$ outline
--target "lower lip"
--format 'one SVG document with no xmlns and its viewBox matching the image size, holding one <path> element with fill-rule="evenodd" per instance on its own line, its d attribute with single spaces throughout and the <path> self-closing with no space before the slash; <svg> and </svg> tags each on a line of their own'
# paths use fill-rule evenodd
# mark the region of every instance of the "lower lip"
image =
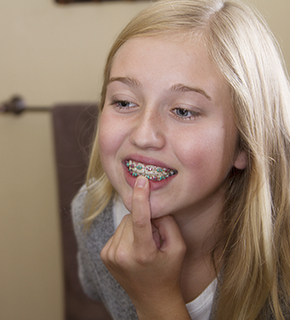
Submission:
<svg viewBox="0 0 290 320">
<path fill-rule="evenodd" d="M 150 191 L 154 191 L 162 188 L 166 186 L 176 175 L 173 175 L 161 181 L 157 181 L 149 180 L 150 190 Z M 137 178 L 132 176 L 125 165 L 124 164 L 125 178 L 126 182 L 133 188 L 134 188 L 135 182 Z"/>
</svg>

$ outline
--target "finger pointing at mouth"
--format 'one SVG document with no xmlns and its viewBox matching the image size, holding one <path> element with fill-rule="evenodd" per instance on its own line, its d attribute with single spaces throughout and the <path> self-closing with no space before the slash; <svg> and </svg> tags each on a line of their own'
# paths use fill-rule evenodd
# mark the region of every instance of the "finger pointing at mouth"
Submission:
<svg viewBox="0 0 290 320">
<path fill-rule="evenodd" d="M 151 216 L 149 198 L 150 191 L 149 188 L 149 181 L 143 176 L 139 176 L 136 180 L 133 193 L 132 214 L 132 218 L 134 239 L 135 245 L 140 246 L 147 246 L 152 240 L 152 235 Z"/>
</svg>

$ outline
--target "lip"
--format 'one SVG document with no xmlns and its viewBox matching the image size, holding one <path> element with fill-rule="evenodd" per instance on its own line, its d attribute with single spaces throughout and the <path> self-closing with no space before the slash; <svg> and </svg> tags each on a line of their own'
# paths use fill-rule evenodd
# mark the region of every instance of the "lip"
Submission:
<svg viewBox="0 0 290 320">
<path fill-rule="evenodd" d="M 126 161 L 130 160 L 148 165 L 152 165 L 160 167 L 169 168 L 173 169 L 165 163 L 159 160 L 154 159 L 149 157 L 137 155 L 130 155 L 124 159 L 123 162 L 123 166 L 125 178 L 126 182 L 133 188 L 134 188 L 136 177 L 134 177 L 130 174 L 126 165 Z M 169 182 L 177 176 L 173 175 L 163 180 L 159 181 L 157 181 L 149 180 L 150 191 L 154 191 L 162 188 L 166 186 Z"/>
</svg>

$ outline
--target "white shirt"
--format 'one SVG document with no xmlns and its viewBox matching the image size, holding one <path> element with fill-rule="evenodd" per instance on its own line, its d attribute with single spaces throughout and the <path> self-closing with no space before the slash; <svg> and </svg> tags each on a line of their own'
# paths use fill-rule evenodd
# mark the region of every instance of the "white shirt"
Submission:
<svg viewBox="0 0 290 320">
<path fill-rule="evenodd" d="M 217 279 L 214 279 L 212 283 L 195 299 L 192 301 L 186 304 L 186 306 L 192 320 L 207 320 L 209 319 L 212 307 L 214 295 L 216 290 L 217 283 Z"/>
<path fill-rule="evenodd" d="M 186 304 L 187 309 L 192 320 L 208 320 L 210 316 L 214 296 L 216 289 L 217 283 L 217 279 L 215 279 L 197 298 L 190 302 Z M 114 224 L 116 230 L 121 221 L 124 216 L 130 212 L 125 208 L 125 207 L 120 197 L 115 197 L 113 208 Z"/>
</svg>

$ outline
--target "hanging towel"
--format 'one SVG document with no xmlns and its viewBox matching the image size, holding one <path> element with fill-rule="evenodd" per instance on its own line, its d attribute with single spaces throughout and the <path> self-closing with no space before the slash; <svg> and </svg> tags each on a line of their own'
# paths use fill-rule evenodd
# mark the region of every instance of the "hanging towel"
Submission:
<svg viewBox="0 0 290 320">
<path fill-rule="evenodd" d="M 107 320 L 111 319 L 108 313 L 105 309 L 102 304 L 91 300 L 84 294 L 79 281 L 77 271 L 77 246 L 74 234 L 70 211 L 71 201 L 85 181 L 85 177 L 89 159 L 89 154 L 96 127 L 98 111 L 96 104 L 82 103 L 84 104 L 63 104 L 55 105 L 52 109 L 52 116 L 54 139 L 59 202 L 62 243 L 65 295 L 65 320 Z"/>
</svg>

